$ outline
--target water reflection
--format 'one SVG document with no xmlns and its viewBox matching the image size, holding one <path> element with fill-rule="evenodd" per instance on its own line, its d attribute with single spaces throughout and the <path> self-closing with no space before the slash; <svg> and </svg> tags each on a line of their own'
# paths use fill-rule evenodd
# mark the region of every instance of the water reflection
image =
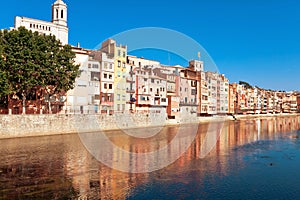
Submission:
<svg viewBox="0 0 300 200">
<path fill-rule="evenodd" d="M 165 168 L 151 173 L 125 173 L 110 168 L 100 163 L 93 157 L 89 153 L 82 144 L 77 134 L 71 135 L 3 140 L 0 141 L 0 199 L 74 199 L 78 198 L 85 199 L 123 199 L 130 198 L 134 199 L 147 198 L 164 198 L 171 197 L 179 199 L 199 197 L 205 198 L 210 196 L 204 191 L 210 191 L 210 187 L 215 190 L 216 184 L 226 178 L 228 188 L 220 188 L 228 190 L 238 183 L 227 177 L 238 172 L 237 171 L 245 166 L 245 151 L 253 151 L 260 147 L 260 141 L 276 141 L 282 138 L 297 140 L 297 135 L 294 131 L 300 128 L 300 117 L 273 117 L 275 118 L 242 120 L 237 122 L 226 122 L 216 146 L 212 150 L 205 158 L 200 159 L 201 151 L 201 146 L 205 140 L 205 136 L 208 129 L 208 124 L 199 125 L 198 132 L 194 141 L 188 149 L 177 161 Z M 125 150 L 137 153 L 151 152 L 164 147 L 172 141 L 180 127 L 165 127 L 157 136 L 146 139 L 137 139 L 124 134 L 120 131 L 107 132 L 109 139 L 121 148 Z M 182 149 L 186 141 L 190 140 L 189 128 L 187 124 L 186 134 L 181 135 L 175 146 L 168 150 L 168 156 Z M 142 168 L 147 161 L 132 162 L 130 157 L 126 158 L 130 163 L 134 163 Z M 115 151 L 113 157 L 117 160 L 125 156 L 121 152 Z M 164 196 L 160 191 L 169 195 Z M 125 164 L 116 162 L 120 165 Z"/>
</svg>

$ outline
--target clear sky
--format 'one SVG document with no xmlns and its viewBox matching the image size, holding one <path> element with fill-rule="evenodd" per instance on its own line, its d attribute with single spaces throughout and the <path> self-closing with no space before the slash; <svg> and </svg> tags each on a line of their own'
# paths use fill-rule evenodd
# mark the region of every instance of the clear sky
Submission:
<svg viewBox="0 0 300 200">
<path fill-rule="evenodd" d="M 246 81 L 253 85 L 257 85 L 267 89 L 294 90 L 300 90 L 300 2 L 296 0 L 182 0 L 146 0 L 122 0 L 100 0 L 78 1 L 64 0 L 68 5 L 69 43 L 75 45 L 79 41 L 82 47 L 93 49 L 102 41 L 116 34 L 126 30 L 142 27 L 161 27 L 176 30 L 193 38 L 205 48 L 217 65 L 221 73 L 225 74 L 231 82 Z M 14 15 L 22 16 L 51 21 L 51 5 L 55 0 L 11 0 L 1 2 L 0 21 L 0 29 L 12 27 L 14 23 Z M 161 55 L 160 62 L 168 64 L 171 59 L 167 56 Z M 152 59 L 153 53 L 146 51 Z"/>
</svg>

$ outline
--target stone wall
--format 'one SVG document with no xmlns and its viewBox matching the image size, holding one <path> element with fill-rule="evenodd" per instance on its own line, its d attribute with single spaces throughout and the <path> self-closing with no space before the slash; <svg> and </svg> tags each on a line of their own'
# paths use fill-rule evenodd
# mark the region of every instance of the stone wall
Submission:
<svg viewBox="0 0 300 200">
<path fill-rule="evenodd" d="M 126 129 L 133 128 L 145 127 L 154 126 L 162 126 L 166 124 L 167 117 L 166 114 L 156 113 L 149 113 L 123 114 L 110 115 L 103 114 L 91 115 L 80 114 L 66 115 L 59 114 L 53 115 L 0 115 L 0 138 L 8 138 L 19 137 L 36 136 L 60 134 L 97 131 L 106 130 Z"/>
<path fill-rule="evenodd" d="M 168 125 L 191 123 L 231 120 L 234 119 L 230 116 L 220 118 L 218 117 L 195 117 L 193 112 L 191 115 L 189 112 L 182 112 L 179 119 L 175 119 L 167 120 L 167 115 L 164 113 L 138 113 L 132 114 L 126 113 L 122 114 L 122 113 L 112 115 L 100 114 L 71 114 L 65 115 L 61 114 L 49 115 L 0 115 L 0 139 L 9 138 L 35 136 L 49 135 L 99 131 L 112 130 L 138 128 L 153 127 Z M 294 116 L 300 124 L 300 114 L 277 114 L 273 115 L 269 115 L 257 115 L 235 116 L 239 119 L 248 118 L 258 118 L 262 119 L 272 117 L 285 117 Z"/>
</svg>

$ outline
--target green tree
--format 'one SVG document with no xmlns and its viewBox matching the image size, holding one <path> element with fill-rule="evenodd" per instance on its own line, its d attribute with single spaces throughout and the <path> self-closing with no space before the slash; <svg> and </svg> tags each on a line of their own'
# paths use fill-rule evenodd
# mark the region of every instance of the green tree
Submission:
<svg viewBox="0 0 300 200">
<path fill-rule="evenodd" d="M 3 52 L 3 44 L 2 46 L 3 41 L 0 39 L 0 102 L 2 98 L 7 95 L 11 92 L 9 86 L 8 82 L 7 71 L 5 69 L 5 64 Z M 3 38 L 1 36 L 3 35 L 1 31 L 0 34 L 0 38 Z"/>
<path fill-rule="evenodd" d="M 74 64 L 75 53 L 72 51 L 71 46 L 67 45 L 62 46 L 60 41 L 56 40 L 55 36 L 52 36 L 30 31 L 21 26 L 18 30 L 12 30 L 10 31 L 4 30 L 1 36 L 2 56 L 3 68 L 7 78 L 7 82 L 9 85 L 9 94 L 20 94 L 23 101 L 23 114 L 25 111 L 26 96 L 31 93 L 32 90 L 38 88 L 44 88 L 50 95 L 68 91 L 73 88 L 75 80 L 78 74 L 79 66 Z"/>
<path fill-rule="evenodd" d="M 239 81 L 240 86 L 241 85 L 245 85 L 243 86 L 247 89 L 252 89 L 253 87 L 248 83 L 244 81 Z"/>
</svg>

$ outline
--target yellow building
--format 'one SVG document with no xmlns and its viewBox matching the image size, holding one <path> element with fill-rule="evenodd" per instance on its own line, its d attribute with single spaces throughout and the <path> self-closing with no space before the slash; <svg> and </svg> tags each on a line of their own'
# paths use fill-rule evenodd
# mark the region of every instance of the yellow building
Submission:
<svg viewBox="0 0 300 200">
<path fill-rule="evenodd" d="M 121 112 L 125 111 L 126 101 L 128 101 L 128 99 L 126 99 L 126 74 L 127 50 L 127 46 L 117 45 L 116 41 L 112 40 L 113 39 L 109 39 L 102 43 L 101 51 L 102 51 L 108 54 L 108 56 L 113 58 L 114 60 L 114 95 L 113 99 L 114 103 L 114 111 L 117 112 Z"/>
</svg>

